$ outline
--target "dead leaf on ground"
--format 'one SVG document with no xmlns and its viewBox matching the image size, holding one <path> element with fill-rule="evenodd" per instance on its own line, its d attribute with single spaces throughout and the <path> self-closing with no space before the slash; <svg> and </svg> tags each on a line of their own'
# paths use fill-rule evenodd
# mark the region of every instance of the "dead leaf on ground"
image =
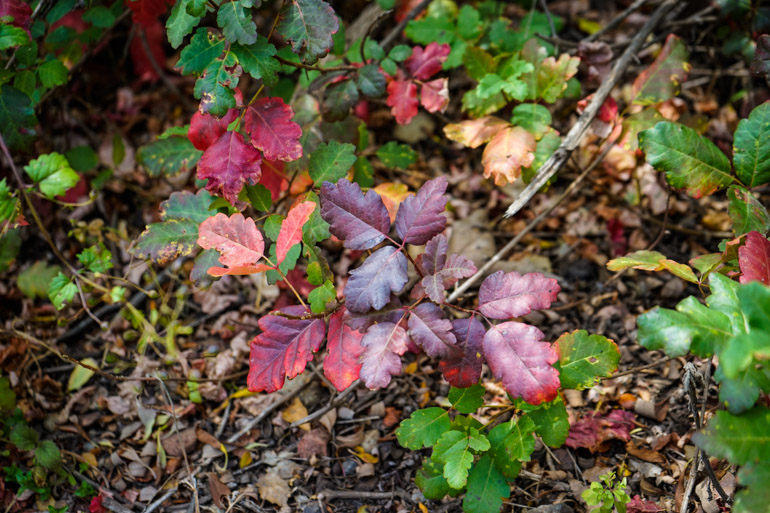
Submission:
<svg viewBox="0 0 770 513">
<path fill-rule="evenodd" d="M 257 486 L 261 498 L 275 505 L 283 507 L 287 506 L 291 491 L 287 483 L 275 473 L 270 471 L 262 475 L 257 482 Z"/>
</svg>

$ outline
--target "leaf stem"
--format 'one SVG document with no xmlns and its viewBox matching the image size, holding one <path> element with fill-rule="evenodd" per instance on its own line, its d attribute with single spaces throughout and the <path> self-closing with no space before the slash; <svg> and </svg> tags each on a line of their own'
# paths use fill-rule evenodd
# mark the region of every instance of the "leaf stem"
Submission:
<svg viewBox="0 0 770 513">
<path fill-rule="evenodd" d="M 283 64 L 307 70 L 317 71 L 324 73 L 342 71 L 357 71 L 360 69 L 353 65 L 342 65 L 326 67 L 321 67 L 317 65 L 311 65 L 287 60 L 279 56 L 275 56 L 276 59 Z"/>
<path fill-rule="evenodd" d="M 263 257 L 268 264 L 274 267 L 274 269 L 278 272 L 282 279 L 287 285 L 291 290 L 304 308 L 309 311 L 311 311 L 303 300 L 301 296 L 285 275 L 280 269 L 278 265 L 272 263 L 270 259 L 267 256 L 263 255 Z"/>
</svg>

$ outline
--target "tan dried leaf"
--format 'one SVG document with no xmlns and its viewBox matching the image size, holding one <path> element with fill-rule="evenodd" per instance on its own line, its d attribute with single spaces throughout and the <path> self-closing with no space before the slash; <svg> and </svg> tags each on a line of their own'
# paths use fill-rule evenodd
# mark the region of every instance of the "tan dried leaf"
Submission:
<svg viewBox="0 0 770 513">
<path fill-rule="evenodd" d="M 257 486 L 261 498 L 273 504 L 283 507 L 287 506 L 291 491 L 287 483 L 279 476 L 274 472 L 270 471 L 262 475 L 257 482 Z"/>
<path fill-rule="evenodd" d="M 463 121 L 462 122 L 449 124 L 444 127 L 445 136 L 449 139 L 471 148 L 476 148 L 492 139 L 503 129 L 510 124 L 504 120 L 494 116 L 487 116 L 476 119 Z"/>
<path fill-rule="evenodd" d="M 508 182 L 513 183 L 521 174 L 521 168 L 530 166 L 533 162 L 535 157 L 534 152 L 537 144 L 533 136 L 528 131 L 521 127 L 516 126 L 504 128 L 489 142 L 484 151 L 482 158 L 485 178 L 493 177 L 496 185 L 504 185 Z"/>
</svg>

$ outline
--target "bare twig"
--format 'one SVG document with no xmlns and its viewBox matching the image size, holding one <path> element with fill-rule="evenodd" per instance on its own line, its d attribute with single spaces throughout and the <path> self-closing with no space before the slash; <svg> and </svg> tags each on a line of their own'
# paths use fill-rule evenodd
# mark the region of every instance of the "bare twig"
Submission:
<svg viewBox="0 0 770 513">
<path fill-rule="evenodd" d="M 672 360 L 672 357 L 667 357 L 657 360 L 648 364 L 637 367 L 618 373 L 617 373 L 605 378 L 602 378 L 602 380 L 607 380 L 632 374 L 634 374 L 640 371 L 656 367 Z"/>
<path fill-rule="evenodd" d="M 470 277 L 449 296 L 447 302 L 451 303 L 461 296 L 468 288 L 485 275 L 493 265 L 507 256 L 519 242 L 522 238 L 537 226 L 541 222 L 565 199 L 576 190 L 585 178 L 603 159 L 609 152 L 616 141 L 607 142 L 604 149 L 596 159 L 568 186 L 564 193 L 545 210 L 534 219 L 520 232 L 480 268 L 474 275 Z"/>
<path fill-rule="evenodd" d="M 360 383 L 360 380 L 356 380 L 345 390 L 331 399 L 327 405 L 299 420 L 292 423 L 291 427 L 297 427 L 303 424 L 308 423 L 322 416 L 330 410 L 342 402 L 351 392 L 355 390 Z"/>
<path fill-rule="evenodd" d="M 409 21 L 413 19 L 429 5 L 432 0 L 424 0 L 410 11 L 403 20 L 396 25 L 386 36 L 381 42 L 380 45 L 384 51 L 388 51 L 395 40 L 401 33 L 404 29 Z"/>
<path fill-rule="evenodd" d="M 648 0 L 637 0 L 620 13 L 608 23 L 604 24 L 602 28 L 596 32 L 583 39 L 583 42 L 589 42 L 594 41 L 604 34 L 613 29 L 629 16 L 633 12 L 643 6 Z"/>
<path fill-rule="evenodd" d="M 568 133 L 560 146 L 543 165 L 534 178 L 507 210 L 505 216 L 510 217 L 517 213 L 552 176 L 564 165 L 571 154 L 578 146 L 594 118 L 615 85 L 619 80 L 648 35 L 652 32 L 661 20 L 676 4 L 676 0 L 665 0 L 634 37 L 628 47 L 614 65 L 609 75 L 596 92 L 591 102 Z"/>
<path fill-rule="evenodd" d="M 322 500 L 345 499 L 369 499 L 374 500 L 391 499 L 398 494 L 395 492 L 376 492 L 352 490 L 323 490 L 317 494 L 318 498 Z"/>
<path fill-rule="evenodd" d="M 176 493 L 178 489 L 177 487 L 173 487 L 167 491 L 159 498 L 147 506 L 143 511 L 143 513 L 151 513 L 157 509 L 167 500 Z"/>
</svg>

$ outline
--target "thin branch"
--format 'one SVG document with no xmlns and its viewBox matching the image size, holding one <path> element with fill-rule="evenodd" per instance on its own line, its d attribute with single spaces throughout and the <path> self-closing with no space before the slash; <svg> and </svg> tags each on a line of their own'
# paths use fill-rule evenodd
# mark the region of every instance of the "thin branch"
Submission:
<svg viewBox="0 0 770 513">
<path fill-rule="evenodd" d="M 579 145 L 596 115 L 613 88 L 619 80 L 648 35 L 652 32 L 661 20 L 676 4 L 676 0 L 665 0 L 634 37 L 631 43 L 612 68 L 611 72 L 596 92 L 591 102 L 568 133 L 560 146 L 539 170 L 535 177 L 506 211 L 505 216 L 509 217 L 514 215 L 526 205 L 530 200 L 566 162 L 570 155 Z"/>
<path fill-rule="evenodd" d="M 292 423 L 290 427 L 297 427 L 303 424 L 311 422 L 320 417 L 342 402 L 345 398 L 357 388 L 361 381 L 357 379 L 346 389 L 330 400 L 327 405 L 299 420 Z"/>
<path fill-rule="evenodd" d="M 275 56 L 276 59 L 283 64 L 303 69 L 317 71 L 322 73 L 342 71 L 356 71 L 360 68 L 352 65 L 341 65 L 337 66 L 323 67 L 316 65 L 310 65 L 298 62 L 289 61 L 279 56 Z"/>
<path fill-rule="evenodd" d="M 385 52 L 389 50 L 391 46 L 404 29 L 408 23 L 423 11 L 430 4 L 432 0 L 424 0 L 416 6 L 391 30 L 381 42 L 380 45 Z"/>
<path fill-rule="evenodd" d="M 594 41 L 609 31 L 613 29 L 629 16 L 633 12 L 643 6 L 648 0 L 637 0 L 607 23 L 599 30 L 583 39 L 583 42 L 590 42 Z"/>
</svg>

